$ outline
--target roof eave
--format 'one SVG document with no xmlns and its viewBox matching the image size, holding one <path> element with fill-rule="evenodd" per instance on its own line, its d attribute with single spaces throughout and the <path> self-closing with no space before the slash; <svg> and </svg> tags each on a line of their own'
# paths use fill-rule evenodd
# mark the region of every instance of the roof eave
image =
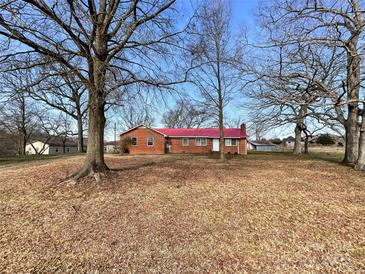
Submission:
<svg viewBox="0 0 365 274">
<path fill-rule="evenodd" d="M 164 133 L 158 131 L 158 130 L 152 128 L 144 125 L 145 124 L 141 124 L 133 128 L 127 130 L 119 134 L 121 135 L 118 136 L 121 136 L 125 134 L 138 128 L 143 126 L 144 127 L 160 134 L 164 136 L 165 137 L 167 137 L 167 135 L 163 134 Z"/>
</svg>

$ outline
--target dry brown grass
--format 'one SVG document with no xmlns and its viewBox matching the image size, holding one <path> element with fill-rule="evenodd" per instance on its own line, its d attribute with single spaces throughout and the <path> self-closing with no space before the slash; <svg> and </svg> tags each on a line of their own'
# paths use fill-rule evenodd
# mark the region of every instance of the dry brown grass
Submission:
<svg viewBox="0 0 365 274">
<path fill-rule="evenodd" d="M 125 171 L 112 172 L 106 181 L 99 185 L 89 180 L 77 185 L 68 185 L 59 181 L 78 167 L 82 161 L 82 156 L 37 163 L 0 168 L 0 272 L 48 272 L 151 272 L 168 273 L 219 272 L 322 272 L 365 272 L 365 175 L 347 167 L 324 161 L 296 158 L 266 158 L 257 156 L 253 159 L 235 158 L 224 164 L 205 157 L 141 156 L 137 157 L 107 156 L 109 166 Z"/>
</svg>

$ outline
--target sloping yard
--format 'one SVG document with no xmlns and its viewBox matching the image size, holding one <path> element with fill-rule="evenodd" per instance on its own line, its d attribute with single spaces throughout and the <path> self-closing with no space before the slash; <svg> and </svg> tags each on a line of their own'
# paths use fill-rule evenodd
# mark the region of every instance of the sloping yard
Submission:
<svg viewBox="0 0 365 274">
<path fill-rule="evenodd" d="M 242 158 L 234 158 L 223 164 L 206 157 L 178 156 L 110 156 L 106 159 L 110 167 L 118 170 L 111 173 L 106 181 L 99 185 L 89 180 L 74 186 L 65 183 L 61 180 L 83 163 L 81 156 L 0 167 L 0 273 L 31 272 L 37 273 L 92 272 L 106 273 L 129 272 L 181 273 L 224 272 L 348 272 L 365 272 L 365 175 L 331 161 L 320 160 L 316 157 L 299 158 L 282 154 L 272 155 L 252 155 Z"/>
</svg>

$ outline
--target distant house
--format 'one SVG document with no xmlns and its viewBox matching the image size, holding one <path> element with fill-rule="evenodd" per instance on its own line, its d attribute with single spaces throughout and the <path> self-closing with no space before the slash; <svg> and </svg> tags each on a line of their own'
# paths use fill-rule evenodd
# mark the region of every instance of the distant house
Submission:
<svg viewBox="0 0 365 274">
<path fill-rule="evenodd" d="M 270 142 L 271 141 L 263 140 L 253 140 L 255 141 L 248 140 L 248 150 L 257 151 L 265 151 L 269 152 L 272 151 L 276 151 L 276 145 Z"/>
<path fill-rule="evenodd" d="M 290 136 L 286 138 L 282 138 L 284 139 L 282 140 L 284 148 L 289 149 L 294 149 L 295 143 L 295 138 L 291 136 Z M 301 138 L 301 145 L 304 145 L 304 138 Z"/>
<path fill-rule="evenodd" d="M 141 125 L 123 132 L 120 136 L 121 140 L 128 138 L 131 144 L 128 149 L 130 154 L 154 154 L 177 153 L 191 153 L 204 154 L 212 152 L 219 152 L 220 148 L 219 143 L 219 128 L 151 128 Z M 234 154 L 247 154 L 246 126 L 242 123 L 241 128 L 225 128 L 224 133 L 225 137 L 224 142 L 224 152 Z"/>
<path fill-rule="evenodd" d="M 295 138 L 291 136 L 288 137 L 283 139 L 283 144 L 285 148 L 290 149 L 294 149 L 295 143 Z"/>
<path fill-rule="evenodd" d="M 110 142 L 105 142 L 104 145 L 104 152 L 109 153 L 116 153 L 120 152 L 118 150 L 118 143 L 119 145 L 118 141 L 108 141 Z"/>
<path fill-rule="evenodd" d="M 26 154 L 32 154 L 53 155 L 62 154 L 77 153 L 78 151 L 77 147 L 77 143 L 71 140 L 64 142 L 63 142 L 58 138 L 52 138 L 48 140 L 35 140 L 31 142 L 26 145 Z"/>
</svg>

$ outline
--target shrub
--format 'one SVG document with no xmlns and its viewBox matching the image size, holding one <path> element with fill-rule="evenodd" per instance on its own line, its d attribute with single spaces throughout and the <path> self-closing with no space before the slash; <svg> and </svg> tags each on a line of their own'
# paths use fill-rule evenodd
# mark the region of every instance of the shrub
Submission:
<svg viewBox="0 0 365 274">
<path fill-rule="evenodd" d="M 274 144 L 279 145 L 283 142 L 278 138 L 273 138 L 275 139 L 269 140 Z"/>
<path fill-rule="evenodd" d="M 125 137 L 127 138 L 122 138 L 121 142 L 120 143 L 120 152 L 123 153 L 129 153 L 129 146 L 131 145 L 132 141 L 130 137 Z"/>
<path fill-rule="evenodd" d="M 331 145 L 335 144 L 335 140 L 330 136 L 327 134 L 323 134 L 325 135 L 321 135 L 318 137 L 316 142 L 319 144 L 324 145 Z"/>
</svg>

